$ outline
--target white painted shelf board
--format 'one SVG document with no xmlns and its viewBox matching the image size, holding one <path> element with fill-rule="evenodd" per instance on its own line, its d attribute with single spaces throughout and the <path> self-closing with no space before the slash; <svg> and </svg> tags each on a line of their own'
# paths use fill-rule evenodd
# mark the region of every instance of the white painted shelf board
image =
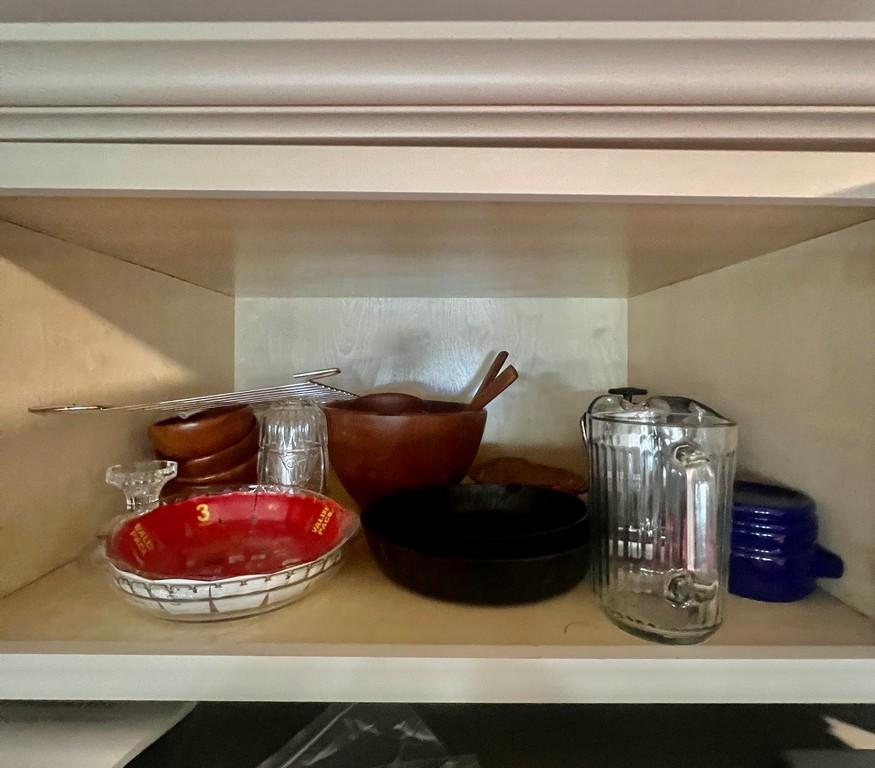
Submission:
<svg viewBox="0 0 875 768">
<path fill-rule="evenodd" d="M 875 206 L 668 204 L 350 200 L 58 197 L 0 197 L 0 218 L 28 228 L 231 295 L 247 297 L 526 297 L 626 297 L 679 281 L 831 232 L 875 217 Z"/>
<path fill-rule="evenodd" d="M 323 146 L 0 142 L 0 195 L 52 195 L 264 197 L 375 199 L 574 201 L 607 202 L 796 203 L 814 205 L 875 205 L 875 152 L 514 148 L 470 147 Z"/>
<path fill-rule="evenodd" d="M 726 626 L 706 644 L 687 648 L 666 647 L 644 642 L 617 630 L 602 616 L 586 585 L 540 604 L 498 608 L 464 606 L 427 599 L 397 587 L 382 576 L 361 540 L 338 577 L 296 605 L 257 618 L 202 625 L 183 625 L 142 616 L 113 593 L 99 563 L 90 557 L 71 563 L 0 601 L 0 698 L 32 698 L 485 701 L 875 701 L 875 624 L 821 592 L 796 604 L 776 605 L 731 598 Z"/>
</svg>

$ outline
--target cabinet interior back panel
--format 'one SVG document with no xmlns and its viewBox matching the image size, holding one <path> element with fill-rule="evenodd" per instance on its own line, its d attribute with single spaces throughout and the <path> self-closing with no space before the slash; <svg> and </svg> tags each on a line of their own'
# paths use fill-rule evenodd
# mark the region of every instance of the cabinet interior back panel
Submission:
<svg viewBox="0 0 875 768">
<path fill-rule="evenodd" d="M 631 299 L 629 303 L 629 382 L 656 392 L 685 393 L 703 401 L 738 420 L 740 434 L 739 461 L 744 471 L 805 490 L 818 502 L 822 542 L 843 556 L 847 572 L 841 580 L 822 580 L 820 584 L 867 615 L 875 616 L 875 385 L 875 222 L 869 222 Z"/>
<path fill-rule="evenodd" d="M 152 198 L 17 198 L 0 198 L 0 218 L 238 297 L 419 297 L 626 297 L 697 275 L 875 217 L 873 208 L 788 205 L 729 205 L 360 200 Z"/>
<path fill-rule="evenodd" d="M 227 388 L 233 381 L 233 299 L 4 222 L 0 224 L 0 416 L 0 596 L 29 582 L 76 556 L 111 516 L 124 510 L 122 494 L 104 485 L 103 475 L 108 464 L 150 457 L 146 436 L 149 415 L 120 414 L 32 415 L 27 406 L 70 402 L 122 404 Z"/>
<path fill-rule="evenodd" d="M 626 375 L 626 299 L 592 299 L 300 298 L 296 299 L 238 299 L 236 306 L 236 383 L 239 388 L 283 383 L 295 371 L 338 365 L 342 370 L 336 385 L 355 392 L 396 391 L 456 400 L 468 399 L 497 351 L 506 349 L 521 378 L 488 407 L 489 416 L 480 458 L 509 453 L 551 461 L 581 471 L 584 459 L 578 420 L 595 392 L 624 383 Z"/>
</svg>

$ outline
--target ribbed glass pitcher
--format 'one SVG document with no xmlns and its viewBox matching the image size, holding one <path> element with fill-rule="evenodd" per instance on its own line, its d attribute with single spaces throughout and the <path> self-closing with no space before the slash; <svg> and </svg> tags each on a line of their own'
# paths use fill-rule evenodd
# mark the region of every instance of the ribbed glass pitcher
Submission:
<svg viewBox="0 0 875 768">
<path fill-rule="evenodd" d="M 665 643 L 684 644 L 702 641 L 718 629 L 722 621 L 728 581 L 731 510 L 737 436 L 735 423 L 702 404 L 685 397 L 655 396 L 634 404 L 627 391 L 595 398 L 581 422 L 590 457 L 589 505 L 594 534 L 593 578 L 595 590 L 608 617 L 621 628 L 638 636 Z"/>
</svg>

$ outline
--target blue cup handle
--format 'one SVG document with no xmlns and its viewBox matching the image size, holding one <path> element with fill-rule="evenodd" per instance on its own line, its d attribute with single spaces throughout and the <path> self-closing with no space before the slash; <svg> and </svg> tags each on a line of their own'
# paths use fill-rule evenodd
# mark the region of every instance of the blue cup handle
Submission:
<svg viewBox="0 0 875 768">
<path fill-rule="evenodd" d="M 814 576 L 817 578 L 841 578 L 844 572 L 844 564 L 841 557 L 817 544 L 813 564 Z"/>
</svg>

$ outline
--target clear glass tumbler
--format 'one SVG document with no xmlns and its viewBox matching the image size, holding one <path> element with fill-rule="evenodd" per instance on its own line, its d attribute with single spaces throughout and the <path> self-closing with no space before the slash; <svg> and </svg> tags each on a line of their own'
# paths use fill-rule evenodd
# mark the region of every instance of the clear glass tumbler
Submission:
<svg viewBox="0 0 875 768">
<path fill-rule="evenodd" d="M 326 419 L 320 407 L 312 401 L 304 399 L 290 399 L 272 403 L 260 412 L 260 443 L 258 459 L 258 483 L 301 488 L 324 494 L 328 468 L 327 437 Z"/>
<path fill-rule="evenodd" d="M 590 459 L 589 507 L 594 528 L 593 578 L 595 591 L 608 617 L 621 628 L 633 634 L 663 643 L 684 644 L 702 641 L 718 629 L 722 621 L 728 581 L 731 510 L 737 431 L 735 424 L 699 402 L 680 397 L 654 396 L 638 404 L 611 394 L 594 400 L 582 421 Z"/>
</svg>

